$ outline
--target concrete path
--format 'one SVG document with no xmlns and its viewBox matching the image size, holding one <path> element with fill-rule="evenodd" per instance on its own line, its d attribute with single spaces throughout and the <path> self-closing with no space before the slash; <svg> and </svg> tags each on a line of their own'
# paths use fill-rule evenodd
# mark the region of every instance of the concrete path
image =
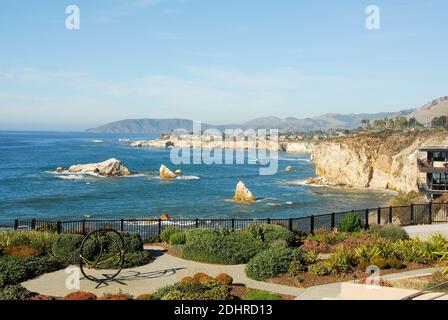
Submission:
<svg viewBox="0 0 448 320">
<path fill-rule="evenodd" d="M 64 296 L 71 292 L 80 290 L 95 293 L 98 297 L 107 294 L 115 294 L 119 292 L 130 294 L 134 296 L 142 294 L 155 292 L 157 289 L 177 282 L 186 276 L 191 276 L 199 272 L 203 272 L 211 276 L 215 276 L 221 273 L 226 273 L 232 276 L 235 283 L 243 284 L 249 287 L 278 293 L 287 295 L 296 296 L 305 290 L 299 288 L 256 281 L 248 278 L 244 272 L 245 265 L 233 265 L 229 266 L 221 265 L 216 265 L 194 262 L 174 257 L 163 252 L 162 247 L 145 246 L 145 248 L 151 251 L 152 255 L 156 257 L 154 261 L 144 266 L 123 270 L 116 279 L 122 283 L 114 282 L 109 282 L 107 286 L 103 286 L 97 289 L 94 287 L 98 284 L 85 279 L 81 279 L 79 289 L 67 289 L 66 282 L 69 276 L 64 269 L 51 273 L 45 274 L 37 278 L 21 283 L 24 287 L 31 291 L 47 295 L 58 296 Z M 97 275 L 102 274 L 97 270 L 88 274 Z M 71 268 L 79 269 L 76 266 Z M 106 273 L 103 269 L 102 273 Z"/>
<path fill-rule="evenodd" d="M 448 238 L 448 224 L 433 224 L 431 225 L 421 225 L 404 227 L 404 228 L 412 238 L 416 238 L 417 237 L 421 239 L 422 240 L 426 240 L 430 238 L 433 234 L 439 233 Z"/>
<path fill-rule="evenodd" d="M 306 289 L 300 294 L 296 298 L 295 300 L 330 300 L 339 299 L 341 292 L 341 288 L 342 284 L 347 283 L 353 283 L 353 281 L 343 281 L 345 282 L 333 283 L 329 284 L 310 287 Z M 428 268 L 422 269 L 409 271 L 386 275 L 382 276 L 385 280 L 395 280 L 429 275 L 439 270 L 439 268 Z"/>
</svg>

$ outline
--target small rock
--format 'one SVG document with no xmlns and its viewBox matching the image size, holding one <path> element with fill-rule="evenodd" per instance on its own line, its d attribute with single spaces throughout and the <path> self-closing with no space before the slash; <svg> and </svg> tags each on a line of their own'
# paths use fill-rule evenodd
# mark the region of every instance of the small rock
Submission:
<svg viewBox="0 0 448 320">
<path fill-rule="evenodd" d="M 177 171 L 176 169 L 174 173 L 177 175 L 175 176 L 182 176 L 183 174 L 182 170 L 181 169 L 177 169 Z"/>
<path fill-rule="evenodd" d="M 159 170 L 160 176 L 160 178 L 165 179 L 174 179 L 178 176 L 174 173 L 168 168 L 164 165 L 162 164 Z"/>
<path fill-rule="evenodd" d="M 63 173 L 64 172 L 64 168 L 62 167 L 57 167 L 56 170 L 57 173 Z"/>
<path fill-rule="evenodd" d="M 293 172 L 296 170 L 292 167 L 294 166 L 289 165 L 283 170 L 286 172 Z"/>
<path fill-rule="evenodd" d="M 165 221 L 169 221 L 170 219 L 168 214 L 167 213 L 163 213 L 160 218 L 160 220 Z"/>
<path fill-rule="evenodd" d="M 254 202 L 256 199 L 254 195 L 251 192 L 245 185 L 242 181 L 239 181 L 239 182 L 236 187 L 235 194 L 233 198 L 234 200 L 244 202 Z"/>
</svg>

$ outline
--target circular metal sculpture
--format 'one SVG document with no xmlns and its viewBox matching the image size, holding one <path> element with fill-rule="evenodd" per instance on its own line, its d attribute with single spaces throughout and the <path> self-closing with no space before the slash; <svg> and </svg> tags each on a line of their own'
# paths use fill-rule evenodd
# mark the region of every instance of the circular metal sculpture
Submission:
<svg viewBox="0 0 448 320">
<path fill-rule="evenodd" d="M 98 283 L 97 288 L 102 284 L 107 285 L 107 282 L 112 281 L 120 282 L 115 279 L 123 268 L 124 264 L 125 249 L 124 240 L 121 234 L 115 230 L 105 228 L 93 231 L 85 236 L 81 244 L 80 255 L 80 269 L 85 278 Z M 87 273 L 86 270 L 99 270 L 104 269 L 111 270 L 115 270 L 115 272 L 111 274 L 101 274 L 102 278 Z"/>
</svg>

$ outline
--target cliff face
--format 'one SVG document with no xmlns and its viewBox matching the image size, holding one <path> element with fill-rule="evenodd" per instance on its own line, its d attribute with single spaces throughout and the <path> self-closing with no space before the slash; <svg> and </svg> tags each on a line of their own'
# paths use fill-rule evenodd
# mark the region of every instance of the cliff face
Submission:
<svg viewBox="0 0 448 320">
<path fill-rule="evenodd" d="M 448 145 L 448 137 L 447 133 L 421 132 L 413 132 L 411 133 L 371 133 L 320 142 L 315 145 L 312 152 L 311 160 L 316 166 L 317 179 L 311 179 L 311 183 L 379 189 L 387 189 L 404 192 L 417 191 L 418 170 L 417 165 L 418 145 Z"/>
</svg>

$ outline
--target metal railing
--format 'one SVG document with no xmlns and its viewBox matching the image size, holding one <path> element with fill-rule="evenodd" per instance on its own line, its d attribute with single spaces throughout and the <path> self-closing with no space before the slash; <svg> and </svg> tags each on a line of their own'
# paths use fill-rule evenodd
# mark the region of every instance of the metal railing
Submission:
<svg viewBox="0 0 448 320">
<path fill-rule="evenodd" d="M 323 229 L 330 231 L 338 227 L 343 218 L 350 213 L 357 215 L 366 230 L 370 225 L 375 224 L 381 225 L 390 223 L 401 226 L 441 223 L 448 223 L 448 204 L 434 203 L 426 203 L 424 204 L 414 204 L 407 206 L 382 207 L 341 212 L 292 218 L 238 219 L 176 219 L 172 220 L 150 219 L 83 220 L 65 221 L 22 220 L 16 219 L 14 225 L 14 230 L 38 230 L 55 232 L 60 234 L 67 233 L 86 234 L 91 231 L 101 228 L 112 228 L 120 231 L 138 233 L 147 242 L 160 236 L 164 228 L 173 227 L 183 230 L 195 228 L 225 228 L 242 229 L 252 224 L 277 224 L 297 233 L 311 234 L 318 229 Z"/>
<path fill-rule="evenodd" d="M 435 300 L 444 296 L 448 295 L 448 292 L 438 292 L 433 290 L 438 289 L 441 287 L 448 286 L 448 281 L 446 281 L 441 283 L 427 288 L 416 293 L 403 298 L 400 300 L 412 300 L 425 295 L 428 294 L 435 294 L 428 300 Z"/>
</svg>

